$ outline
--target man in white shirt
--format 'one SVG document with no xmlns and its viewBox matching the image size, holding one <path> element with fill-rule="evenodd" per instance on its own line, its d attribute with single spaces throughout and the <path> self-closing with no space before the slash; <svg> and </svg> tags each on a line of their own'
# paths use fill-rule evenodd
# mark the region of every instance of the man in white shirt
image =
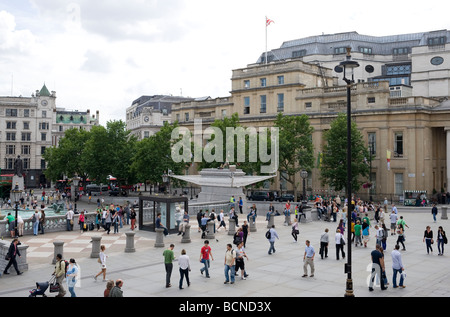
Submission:
<svg viewBox="0 0 450 317">
<path fill-rule="evenodd" d="M 393 288 L 401 287 L 402 288 L 406 288 L 403 284 L 404 280 L 404 277 L 402 273 L 404 269 L 402 262 L 401 254 L 399 251 L 399 244 L 395 245 L 395 249 L 391 252 L 392 261 L 393 275 Z M 401 274 L 400 275 L 400 281 L 398 287 L 397 284 L 397 273 Z"/>
<path fill-rule="evenodd" d="M 67 227 L 67 231 L 72 231 L 73 229 L 73 219 L 74 213 L 72 209 L 69 209 L 65 215 L 66 217 Z"/>
</svg>

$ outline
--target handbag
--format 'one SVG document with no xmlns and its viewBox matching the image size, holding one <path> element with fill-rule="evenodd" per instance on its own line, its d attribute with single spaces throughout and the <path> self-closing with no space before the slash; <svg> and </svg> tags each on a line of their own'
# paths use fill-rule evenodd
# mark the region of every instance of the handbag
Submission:
<svg viewBox="0 0 450 317">
<path fill-rule="evenodd" d="M 55 280 L 55 283 L 50 284 L 50 290 L 48 290 L 52 293 L 55 292 L 59 292 L 60 288 L 59 282 L 58 284 Z"/>
<path fill-rule="evenodd" d="M 9 261 L 10 259 L 9 254 L 7 254 L 6 253 L 5 260 Z"/>
<path fill-rule="evenodd" d="M 98 263 L 100 263 L 101 265 L 102 262 L 100 258 L 98 258 Z"/>
<path fill-rule="evenodd" d="M 345 242 L 342 236 L 341 236 L 340 240 L 340 244 L 343 245 L 345 245 Z"/>
</svg>

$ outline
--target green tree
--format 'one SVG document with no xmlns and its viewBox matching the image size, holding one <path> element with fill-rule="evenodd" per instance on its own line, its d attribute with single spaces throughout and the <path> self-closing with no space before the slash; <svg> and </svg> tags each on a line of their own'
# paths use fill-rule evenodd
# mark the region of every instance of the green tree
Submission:
<svg viewBox="0 0 450 317">
<path fill-rule="evenodd" d="M 279 169 L 280 177 L 290 183 L 294 190 L 294 197 L 297 198 L 297 184 L 295 184 L 295 175 L 304 169 L 309 172 L 312 170 L 314 162 L 312 136 L 314 130 L 310 125 L 309 119 L 307 115 L 295 116 L 284 116 L 280 111 L 274 123 L 274 126 L 279 128 Z"/>
<path fill-rule="evenodd" d="M 56 181 L 64 176 L 71 177 L 76 173 L 82 177 L 86 176 L 81 164 L 83 154 L 83 150 L 88 139 L 89 139 L 90 135 L 89 131 L 73 128 L 65 131 L 64 137 L 61 138 L 57 147 L 48 147 L 43 155 L 47 165 L 47 168 L 44 173 L 45 173 L 46 177 L 53 181 Z"/>
<path fill-rule="evenodd" d="M 321 169 L 321 181 L 338 191 L 343 189 L 347 189 L 347 115 L 341 112 L 336 119 L 332 121 L 330 129 L 324 133 L 325 144 L 323 148 L 323 153 Z M 365 160 L 369 155 L 368 150 L 364 143 L 362 135 L 358 129 L 356 124 L 352 119 L 351 128 L 351 149 L 352 147 L 351 164 L 352 174 L 351 181 L 352 191 L 357 192 L 363 183 L 362 179 L 368 176 L 369 172 L 369 168 Z"/>
</svg>

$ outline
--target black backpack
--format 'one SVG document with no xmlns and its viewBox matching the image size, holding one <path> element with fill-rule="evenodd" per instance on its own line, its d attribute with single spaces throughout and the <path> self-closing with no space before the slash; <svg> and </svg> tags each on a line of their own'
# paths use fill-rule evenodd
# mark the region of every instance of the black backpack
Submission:
<svg viewBox="0 0 450 317">
<path fill-rule="evenodd" d="M 268 239 L 272 238 L 271 237 L 271 234 L 270 229 L 265 233 L 265 237 Z"/>
</svg>

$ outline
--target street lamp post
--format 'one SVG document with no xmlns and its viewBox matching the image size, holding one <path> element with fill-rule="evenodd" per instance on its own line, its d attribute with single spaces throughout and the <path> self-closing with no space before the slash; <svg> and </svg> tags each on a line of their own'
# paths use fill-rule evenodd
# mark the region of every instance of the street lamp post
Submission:
<svg viewBox="0 0 450 317">
<path fill-rule="evenodd" d="M 308 176 L 308 172 L 306 170 L 302 170 L 300 173 L 300 175 L 303 180 L 303 195 L 302 204 L 304 207 L 307 203 L 306 194 L 306 179 Z"/>
<path fill-rule="evenodd" d="M 167 184 L 168 188 L 169 196 L 171 192 L 170 187 L 170 176 L 172 171 L 169 168 L 166 174 L 165 172 L 162 176 L 163 182 L 163 183 Z"/>
<path fill-rule="evenodd" d="M 76 173 L 72 180 L 73 181 L 74 189 L 74 196 L 75 194 L 74 201 L 75 204 L 74 209 L 75 213 L 77 210 L 77 196 L 79 183 L 80 179 Z"/>
<path fill-rule="evenodd" d="M 14 189 L 11 190 L 12 197 L 15 203 L 15 225 L 14 223 L 15 229 L 15 237 L 17 238 L 19 237 L 18 230 L 18 208 L 20 197 L 22 193 L 22 192 L 19 188 L 18 183 L 16 183 Z"/>
<path fill-rule="evenodd" d="M 345 266 L 345 273 L 347 273 L 346 290 L 345 297 L 354 297 L 353 289 L 352 274 L 352 265 L 351 232 L 350 228 L 352 219 L 351 216 L 353 207 L 351 203 L 352 199 L 352 193 L 351 182 L 352 178 L 351 157 L 352 159 L 351 142 L 351 87 L 354 83 L 354 69 L 360 66 L 359 64 L 351 59 L 351 48 L 347 46 L 347 52 L 346 59 L 339 64 L 343 73 L 343 79 L 346 83 L 347 87 L 347 202 L 347 222 L 348 226 L 347 231 L 348 234 L 347 239 L 347 247 L 348 249 L 347 262 Z"/>
</svg>

